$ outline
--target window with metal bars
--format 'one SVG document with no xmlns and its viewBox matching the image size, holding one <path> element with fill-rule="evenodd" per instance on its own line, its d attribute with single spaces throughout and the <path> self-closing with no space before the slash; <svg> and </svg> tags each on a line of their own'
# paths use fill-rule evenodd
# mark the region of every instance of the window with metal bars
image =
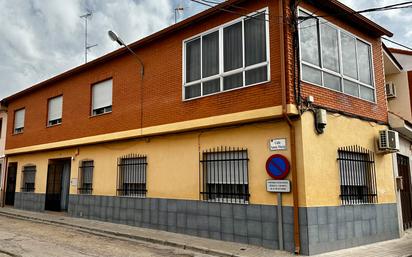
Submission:
<svg viewBox="0 0 412 257">
<path fill-rule="evenodd" d="M 24 192 L 34 192 L 35 190 L 35 182 L 36 166 L 32 165 L 26 165 L 28 166 L 24 166 L 22 172 L 22 184 L 21 191 Z"/>
<path fill-rule="evenodd" d="M 94 161 L 92 160 L 83 160 L 85 161 L 81 161 L 81 164 L 79 168 L 79 172 L 78 179 L 79 177 L 78 184 L 78 193 L 81 194 L 92 194 L 93 188 L 93 179 Z"/>
<path fill-rule="evenodd" d="M 338 149 L 338 158 L 340 174 L 340 180 L 341 194 L 340 196 L 342 205 L 346 205 L 370 203 L 377 203 L 376 180 L 375 169 L 374 154 L 373 152 L 359 146 L 348 146 L 346 147 L 342 147 Z"/>
<path fill-rule="evenodd" d="M 147 161 L 147 157 L 144 155 L 132 154 L 131 154 L 118 158 L 118 166 L 117 189 L 117 196 L 146 197 L 147 192 L 146 185 Z"/>
<path fill-rule="evenodd" d="M 248 178 L 248 153 L 246 149 L 226 147 L 218 147 L 218 148 L 205 151 L 202 153 L 200 162 L 201 164 L 201 172 L 200 176 L 201 180 L 201 189 L 200 191 L 201 199 L 207 201 L 231 203 L 248 203 L 250 195 L 249 193 Z"/>
</svg>

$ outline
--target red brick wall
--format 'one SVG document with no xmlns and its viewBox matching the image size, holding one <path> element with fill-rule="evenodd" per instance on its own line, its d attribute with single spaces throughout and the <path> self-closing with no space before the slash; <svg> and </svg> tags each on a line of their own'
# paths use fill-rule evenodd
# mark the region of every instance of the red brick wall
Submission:
<svg viewBox="0 0 412 257">
<path fill-rule="evenodd" d="M 140 112 L 140 92 L 139 66 L 133 56 L 123 55 L 70 77 L 54 83 L 14 100 L 9 103 L 9 113 L 7 149 L 59 141 L 107 133 L 140 128 L 141 119 Z M 279 105 L 281 104 L 280 73 L 279 27 L 275 21 L 270 23 L 270 44 L 271 82 L 255 86 L 188 101 L 182 101 L 182 41 L 197 34 L 239 17 L 235 14 L 222 12 L 190 26 L 174 34 L 157 40 L 135 51 L 145 64 L 145 71 L 143 91 L 143 127 L 158 125 L 243 111 Z M 95 117 L 90 117 L 91 84 L 108 78 L 113 78 L 113 113 Z M 61 125 L 47 128 L 47 99 L 63 94 L 63 121 Z M 246 1 L 242 6 L 251 12 L 269 6 L 269 13 L 276 17 L 278 12 L 277 1 L 263 0 Z M 26 112 L 24 133 L 17 135 L 12 135 L 13 129 L 13 118 L 14 110 L 26 107 Z M 271 16 L 271 21 L 276 19 Z"/>
<path fill-rule="evenodd" d="M 302 95 L 304 99 L 309 95 L 315 96 L 315 104 L 329 108 L 384 122 L 387 122 L 387 104 L 385 95 L 382 50 L 380 38 L 372 37 L 334 17 L 327 17 L 326 19 L 330 22 L 372 44 L 373 60 L 376 95 L 376 103 L 372 103 L 367 101 L 317 86 L 302 82 Z M 316 15 L 322 16 L 330 14 L 317 9 L 316 8 L 305 3 L 300 4 L 300 6 L 308 10 L 316 13 Z M 293 101 L 293 89 L 290 87 L 290 101 Z M 288 45 L 291 52 L 292 46 L 293 48 L 291 37 Z M 289 74 L 292 74 L 292 67 L 294 66 L 289 65 Z M 289 56 L 289 59 L 292 60 L 293 56 Z"/>
</svg>

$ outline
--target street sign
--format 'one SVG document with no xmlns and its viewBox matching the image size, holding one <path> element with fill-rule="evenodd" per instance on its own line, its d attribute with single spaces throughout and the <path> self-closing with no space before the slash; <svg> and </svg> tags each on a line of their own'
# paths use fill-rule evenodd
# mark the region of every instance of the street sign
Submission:
<svg viewBox="0 0 412 257">
<path fill-rule="evenodd" d="M 266 188 L 268 192 L 285 193 L 289 193 L 290 191 L 290 181 L 288 180 L 267 180 L 266 187 Z"/>
<path fill-rule="evenodd" d="M 76 178 L 72 178 L 70 181 L 70 185 L 73 187 L 77 187 L 78 185 L 78 179 Z"/>
<path fill-rule="evenodd" d="M 284 179 L 288 174 L 290 170 L 290 166 L 289 162 L 285 156 L 278 154 L 276 154 L 269 157 L 266 163 L 266 170 L 269 176 L 273 178 L 274 179 Z"/>
<path fill-rule="evenodd" d="M 287 138 L 278 138 L 276 139 L 270 139 L 269 144 L 270 150 L 273 151 L 283 150 L 287 150 L 286 139 Z"/>
</svg>

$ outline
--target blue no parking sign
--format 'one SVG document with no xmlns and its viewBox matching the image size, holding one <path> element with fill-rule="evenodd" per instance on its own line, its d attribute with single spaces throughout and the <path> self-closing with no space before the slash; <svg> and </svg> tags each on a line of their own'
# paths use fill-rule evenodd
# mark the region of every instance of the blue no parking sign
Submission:
<svg viewBox="0 0 412 257">
<path fill-rule="evenodd" d="M 290 166 L 289 162 L 285 156 L 279 154 L 275 154 L 271 156 L 267 159 L 266 166 L 266 170 L 269 176 L 273 178 L 274 179 L 284 179 L 288 174 L 290 170 Z"/>
</svg>

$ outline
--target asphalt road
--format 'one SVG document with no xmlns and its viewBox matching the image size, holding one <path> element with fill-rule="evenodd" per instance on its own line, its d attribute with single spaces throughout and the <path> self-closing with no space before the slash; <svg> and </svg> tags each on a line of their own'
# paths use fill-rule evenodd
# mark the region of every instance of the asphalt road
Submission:
<svg viewBox="0 0 412 257">
<path fill-rule="evenodd" d="M 186 250 L 152 244 L 144 242 L 130 241 L 109 237 L 92 234 L 65 227 L 9 218 L 0 215 L 0 257 L 30 257 L 62 256 L 67 257 L 104 256 L 115 256 L 162 257 L 210 257 L 210 255 L 196 253 Z"/>
</svg>

